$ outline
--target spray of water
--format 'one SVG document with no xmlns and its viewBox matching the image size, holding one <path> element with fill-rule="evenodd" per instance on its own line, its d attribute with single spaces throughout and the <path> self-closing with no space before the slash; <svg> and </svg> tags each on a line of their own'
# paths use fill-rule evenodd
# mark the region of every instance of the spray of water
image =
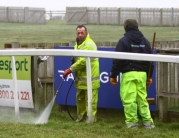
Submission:
<svg viewBox="0 0 179 138">
<path fill-rule="evenodd" d="M 1 105 L 0 110 L 0 122 L 7 123 L 13 123 L 11 122 L 17 123 L 30 124 L 34 124 L 37 118 L 35 113 L 32 109 L 24 108 L 20 108 L 19 110 L 20 116 L 17 120 L 17 118 L 14 114 L 14 107 L 2 107 Z"/>
<path fill-rule="evenodd" d="M 46 124 L 48 121 L 52 108 L 54 104 L 55 98 L 57 96 L 54 96 L 54 97 L 45 109 L 40 116 L 36 121 L 35 124 Z"/>
<path fill-rule="evenodd" d="M 53 99 L 52 100 L 45 109 L 40 116 L 36 121 L 35 124 L 46 124 L 48 121 L 52 108 L 53 107 L 56 96 L 58 93 L 64 81 L 64 80 L 63 78 L 59 86 Z"/>
<path fill-rule="evenodd" d="M 48 121 L 52 108 L 54 104 L 55 98 L 57 96 L 54 96 L 54 97 L 42 113 L 37 117 L 37 113 L 36 113 L 31 109 L 24 108 L 20 108 L 19 112 L 20 114 L 19 118 L 17 120 L 17 118 L 14 114 L 14 107 L 0 107 L 0 122 L 6 123 L 10 123 L 15 122 L 15 123 L 32 124 L 46 124 Z"/>
<path fill-rule="evenodd" d="M 36 121 L 35 124 L 46 124 L 48 121 L 52 108 L 53 107 L 56 96 L 58 93 L 64 81 L 64 79 L 63 79 L 60 84 L 58 88 L 54 97 L 45 109 L 40 116 Z"/>
</svg>

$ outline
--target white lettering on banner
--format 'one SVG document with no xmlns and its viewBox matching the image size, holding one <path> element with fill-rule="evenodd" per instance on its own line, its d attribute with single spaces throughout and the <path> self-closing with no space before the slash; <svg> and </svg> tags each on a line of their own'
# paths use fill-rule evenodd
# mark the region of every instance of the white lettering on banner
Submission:
<svg viewBox="0 0 179 138">
<path fill-rule="evenodd" d="M 101 74 L 100 74 L 100 80 L 102 83 L 107 83 L 109 81 L 108 73 L 107 72 L 101 72 Z M 104 77 L 103 76 L 104 76 Z M 103 77 L 103 78 L 102 77 Z M 103 79 L 104 78 L 104 79 Z"/>
<path fill-rule="evenodd" d="M 68 81 L 70 79 L 74 80 L 74 77 L 72 73 L 68 75 L 66 81 Z"/>
<path fill-rule="evenodd" d="M 100 81 L 103 83 L 108 83 L 109 81 L 110 74 L 109 76 L 110 73 L 106 72 L 105 72 L 101 72 L 100 75 Z M 71 80 L 69 79 L 74 80 L 74 78 L 73 74 L 69 74 L 64 81 L 68 81 Z M 62 74 L 64 73 L 64 70 L 58 70 L 58 73 L 61 75 L 58 75 L 62 78 L 63 78 Z M 118 78 L 117 76 L 117 80 L 118 82 Z M 121 78 L 121 73 L 120 76 Z"/>
<path fill-rule="evenodd" d="M 64 70 L 58 70 L 58 74 L 59 73 L 61 78 L 63 78 L 63 75 L 62 75 L 64 72 Z"/>
<path fill-rule="evenodd" d="M 32 96 L 31 83 L 31 81 L 29 80 L 17 80 L 18 95 L 19 107 L 26 108 L 34 108 Z M 13 86 L 13 82 L 12 80 L 4 79 L 0 79 L 0 106 L 5 106 L 14 107 L 14 95 Z"/>
<path fill-rule="evenodd" d="M 100 81 L 103 83 L 108 83 L 109 81 L 110 76 L 108 72 L 101 72 L 100 77 Z M 117 83 L 118 81 L 118 75 L 117 77 Z M 104 77 L 103 78 L 103 76 L 104 76 Z"/>
<path fill-rule="evenodd" d="M 67 79 L 64 79 L 64 81 L 68 81 L 69 79 L 74 80 L 74 77 L 72 73 L 70 74 L 65 78 Z M 58 70 L 58 71 L 60 75 L 59 76 L 63 79 L 63 75 L 62 75 L 64 72 L 64 70 Z"/>
</svg>

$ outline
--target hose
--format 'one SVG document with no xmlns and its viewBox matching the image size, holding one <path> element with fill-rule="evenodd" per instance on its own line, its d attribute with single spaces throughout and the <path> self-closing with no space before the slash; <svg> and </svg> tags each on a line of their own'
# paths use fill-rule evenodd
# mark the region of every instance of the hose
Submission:
<svg viewBox="0 0 179 138">
<path fill-rule="evenodd" d="M 73 80 L 67 92 L 66 98 L 65 101 L 65 107 L 67 111 L 68 114 L 73 121 L 75 121 L 75 120 L 70 113 L 70 112 L 67 105 L 68 97 L 69 93 L 74 82 L 74 80 Z M 55 94 L 56 97 L 57 95 L 58 94 L 61 87 L 64 81 L 64 80 L 63 78 Z"/>
<path fill-rule="evenodd" d="M 67 111 L 68 114 L 73 121 L 75 121 L 75 120 L 70 113 L 70 112 L 67 105 L 68 97 L 70 91 L 73 84 L 75 80 L 73 80 L 67 92 L 66 98 L 65 101 L 65 107 Z M 63 78 L 55 94 L 56 97 L 58 93 L 64 81 L 64 80 Z M 72 64 L 71 62 L 70 66 Z"/>
<path fill-rule="evenodd" d="M 70 113 L 70 112 L 67 105 L 68 97 L 69 93 L 74 82 L 74 80 L 73 80 L 67 92 L 65 103 L 65 107 L 67 111 L 68 114 L 73 121 L 75 121 L 75 120 Z"/>
<path fill-rule="evenodd" d="M 65 103 L 65 107 L 67 111 L 68 114 L 73 121 L 75 121 L 75 120 L 70 113 L 70 112 L 67 105 L 68 97 L 69 93 L 74 82 L 74 80 L 73 80 L 67 92 Z M 64 81 L 64 79 L 63 79 L 60 84 L 55 94 L 56 97 Z"/>
</svg>

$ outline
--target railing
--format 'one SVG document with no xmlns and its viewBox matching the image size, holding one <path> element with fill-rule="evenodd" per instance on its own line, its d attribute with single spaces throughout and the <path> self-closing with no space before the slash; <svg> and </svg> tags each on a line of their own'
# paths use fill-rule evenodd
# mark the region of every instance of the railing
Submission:
<svg viewBox="0 0 179 138">
<path fill-rule="evenodd" d="M 88 112 L 89 114 L 88 119 L 91 124 L 92 122 L 92 96 L 91 77 L 91 70 L 90 57 L 108 58 L 117 59 L 139 60 L 146 61 L 168 62 L 173 63 L 179 63 L 179 56 L 163 55 L 145 54 L 130 53 L 120 52 L 115 52 L 97 51 L 88 51 L 78 50 L 78 51 L 62 49 L 59 50 L 55 49 L 29 49 L 24 50 L 20 49 L 16 49 L 10 50 L 11 49 L 7 50 L 0 50 L 0 55 L 3 56 L 36 56 L 45 55 L 54 56 L 58 55 L 63 56 L 79 56 L 86 57 L 87 74 L 88 98 Z M 15 67 L 13 67 L 13 74 L 15 71 Z M 17 86 L 14 86 L 15 93 Z M 12 62 L 15 62 L 13 59 Z M 16 83 L 13 84 L 16 85 Z M 15 79 L 14 82 L 16 81 Z"/>
</svg>

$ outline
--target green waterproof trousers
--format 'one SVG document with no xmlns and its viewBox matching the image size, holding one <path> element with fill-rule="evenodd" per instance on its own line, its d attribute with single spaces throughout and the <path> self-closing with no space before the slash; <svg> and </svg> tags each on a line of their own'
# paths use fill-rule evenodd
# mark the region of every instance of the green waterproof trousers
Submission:
<svg viewBox="0 0 179 138">
<path fill-rule="evenodd" d="M 143 123 L 147 123 L 149 122 L 153 123 L 153 118 L 152 120 L 149 108 L 149 105 L 146 99 L 147 95 L 146 86 L 146 81 L 147 77 L 146 72 L 132 71 L 124 73 L 123 72 L 122 76 L 120 88 L 120 96 L 124 107 L 124 111 L 126 119 L 125 121 L 127 126 L 129 127 L 135 125 L 138 121 L 138 114 L 141 116 L 142 120 Z"/>
<path fill-rule="evenodd" d="M 76 97 L 77 111 L 77 115 L 85 116 L 83 115 L 87 114 L 88 116 L 88 101 L 87 90 L 77 89 Z M 98 93 L 98 89 L 93 89 L 92 92 L 92 113 L 95 118 L 97 111 Z"/>
</svg>

